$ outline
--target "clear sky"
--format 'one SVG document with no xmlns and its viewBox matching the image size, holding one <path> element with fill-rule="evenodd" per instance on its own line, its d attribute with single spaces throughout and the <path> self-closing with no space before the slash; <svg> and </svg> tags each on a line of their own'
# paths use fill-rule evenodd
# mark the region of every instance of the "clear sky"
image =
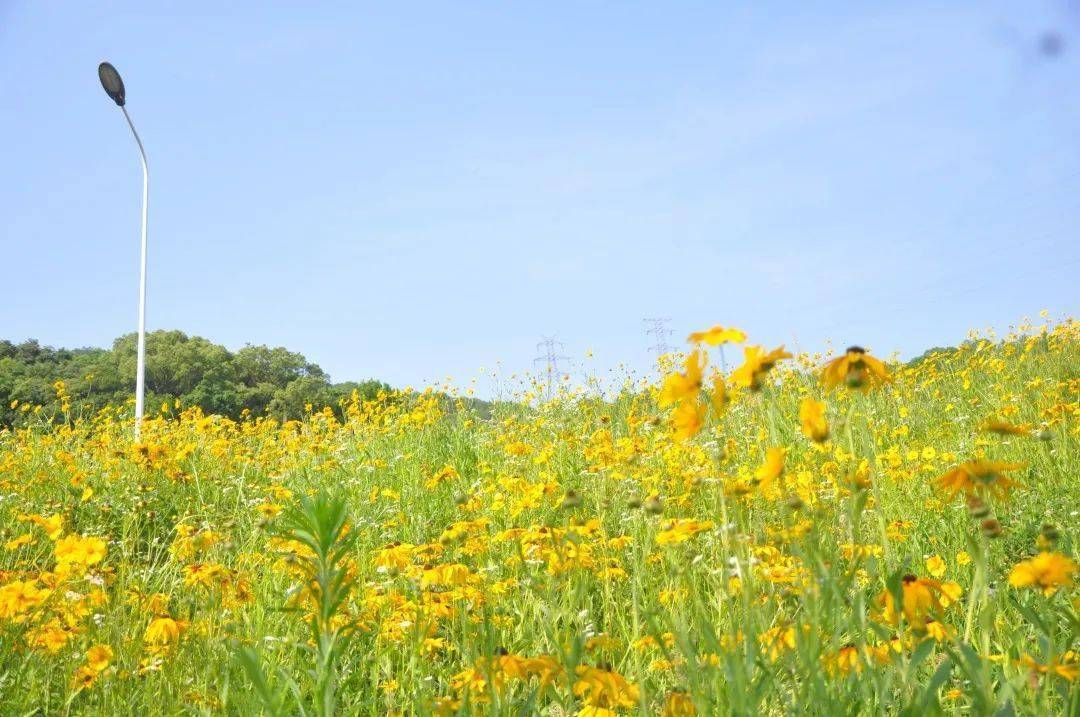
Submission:
<svg viewBox="0 0 1080 717">
<path fill-rule="evenodd" d="M 339 380 L 376 377 L 400 386 L 452 377 L 460 383 L 501 359 L 505 372 L 531 367 L 540 337 L 556 333 L 572 358 L 596 351 L 588 370 L 650 363 L 643 316 L 670 316 L 676 346 L 688 331 L 717 323 L 738 325 L 761 343 L 817 348 L 828 338 L 908 355 L 962 339 L 969 328 L 1006 325 L 1046 307 L 1059 315 L 1080 309 L 1080 9 L 1066 1 L 842 3 L 607 2 L 539 3 L 51 2 L 0 0 L 0 264 L 5 282 L 0 337 L 68 346 L 102 345 L 135 328 L 140 177 L 136 150 L 122 116 L 97 84 L 96 65 L 110 59 L 126 79 L 130 112 L 147 146 L 152 171 L 149 328 L 181 328 L 237 349 L 249 341 L 301 350 Z"/>
</svg>

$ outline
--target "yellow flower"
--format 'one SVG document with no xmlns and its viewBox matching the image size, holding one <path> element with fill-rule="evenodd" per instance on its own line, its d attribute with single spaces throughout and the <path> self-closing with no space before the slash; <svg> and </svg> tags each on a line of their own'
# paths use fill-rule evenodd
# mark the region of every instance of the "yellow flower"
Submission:
<svg viewBox="0 0 1080 717">
<path fill-rule="evenodd" d="M 1071 559 L 1059 553 L 1042 552 L 1032 558 L 1018 563 L 1009 574 L 1008 581 L 1013 587 L 1020 588 L 1029 587 L 1042 590 L 1044 595 L 1049 596 L 1055 593 L 1059 588 L 1071 584 L 1073 575 L 1078 569 L 1077 564 Z"/>
<path fill-rule="evenodd" d="M 947 581 L 940 584 L 941 593 L 939 598 L 942 608 L 947 608 L 958 601 L 963 596 L 963 589 L 958 583 Z"/>
<path fill-rule="evenodd" d="M 106 543 L 98 537 L 85 537 L 78 535 L 71 535 L 59 540 L 55 545 L 54 554 L 59 565 L 70 565 L 88 567 L 102 561 L 106 554 Z"/>
<path fill-rule="evenodd" d="M 44 529 L 50 539 L 55 540 L 63 534 L 63 515 L 59 514 L 55 514 L 47 518 L 39 515 L 23 515 L 18 518 L 22 521 L 28 521 L 33 523 Z"/>
<path fill-rule="evenodd" d="M 95 683 L 100 673 L 91 669 L 89 666 L 84 665 L 77 669 L 72 678 L 71 687 L 73 691 L 77 692 L 90 687 Z"/>
<path fill-rule="evenodd" d="M 738 386 L 755 391 L 761 389 L 761 382 L 765 375 L 782 359 L 791 358 L 791 354 L 785 351 L 783 346 L 766 353 L 761 346 L 746 346 L 744 350 L 744 363 L 732 373 L 732 380 Z"/>
<path fill-rule="evenodd" d="M 759 641 L 768 654 L 770 660 L 775 662 L 784 652 L 795 649 L 796 645 L 796 632 L 794 627 L 790 625 L 778 625 L 765 631 L 758 636 Z"/>
<path fill-rule="evenodd" d="M 467 584 L 474 576 L 467 566 L 457 563 L 439 565 L 424 571 L 421 581 L 422 587 L 439 586 L 459 586 Z"/>
<path fill-rule="evenodd" d="M 757 485 L 760 489 L 765 490 L 783 473 L 786 453 L 785 449 L 777 447 L 772 447 L 767 450 L 765 462 L 755 470 L 754 477 Z"/>
<path fill-rule="evenodd" d="M 665 379 L 658 400 L 660 407 L 666 407 L 685 399 L 695 399 L 701 391 L 705 362 L 704 357 L 700 350 L 696 349 L 688 354 L 684 362 L 684 372 L 670 374 Z"/>
<path fill-rule="evenodd" d="M 691 343 L 697 344 L 704 343 L 713 346 L 718 346 L 724 343 L 741 343 L 745 341 L 747 336 L 744 332 L 736 328 L 727 328 L 717 325 L 703 331 L 691 333 L 687 340 Z"/>
<path fill-rule="evenodd" d="M 461 700 L 457 700 L 450 696 L 440 696 L 435 698 L 435 714 L 440 717 L 455 715 L 459 713 L 462 704 Z"/>
<path fill-rule="evenodd" d="M 6 550 L 14 550 L 24 545 L 30 544 L 33 539 L 32 534 L 26 533 L 6 542 L 4 546 Z"/>
<path fill-rule="evenodd" d="M 712 377 L 712 382 L 713 386 L 709 398 L 712 409 L 715 416 L 719 416 L 726 408 L 729 402 L 726 386 L 723 378 L 719 373 L 715 373 Z"/>
<path fill-rule="evenodd" d="M 588 704 L 578 711 L 576 717 L 620 717 L 619 713 L 615 710 Z"/>
<path fill-rule="evenodd" d="M 695 400 L 680 402 L 673 411 L 671 417 L 673 431 L 675 439 L 679 441 L 687 440 L 697 434 L 704 425 L 705 415 L 705 407 Z"/>
<path fill-rule="evenodd" d="M 656 536 L 657 545 L 665 546 L 686 541 L 698 533 L 712 529 L 714 525 L 713 521 L 701 521 L 689 519 L 676 519 L 665 522 L 662 530 Z"/>
<path fill-rule="evenodd" d="M 954 636 L 955 632 L 952 628 L 936 620 L 927 620 L 924 628 L 927 635 L 937 642 L 944 642 L 950 639 Z"/>
<path fill-rule="evenodd" d="M 965 551 L 959 551 L 956 556 L 956 562 L 958 566 L 964 566 L 970 564 L 972 561 L 970 554 Z"/>
<path fill-rule="evenodd" d="M 90 648 L 86 654 L 86 663 L 73 673 L 72 682 L 72 689 L 77 692 L 93 685 L 99 676 L 109 665 L 113 656 L 113 650 L 108 645 L 97 645 Z"/>
<path fill-rule="evenodd" d="M 994 418 L 990 418 L 982 426 L 983 430 L 1000 435 L 1010 435 L 1031 436 L 1032 429 L 1030 425 L 1016 425 Z"/>
<path fill-rule="evenodd" d="M 33 630 L 27 636 L 27 641 L 29 645 L 48 654 L 54 655 L 60 652 L 72 638 L 74 634 L 72 630 L 55 619 L 48 623 Z"/>
<path fill-rule="evenodd" d="M 454 480 L 460 476 L 453 466 L 447 464 L 430 478 L 425 483 L 425 489 L 431 490 L 446 482 Z"/>
<path fill-rule="evenodd" d="M 676 689 L 669 693 L 661 713 L 661 717 L 694 717 L 697 713 L 694 703 L 690 696 L 683 690 Z"/>
<path fill-rule="evenodd" d="M 928 573 L 935 578 L 940 578 L 946 573 L 946 565 L 944 560 L 938 555 L 934 555 L 925 561 L 925 565 Z"/>
<path fill-rule="evenodd" d="M 16 580 L 0 588 L 0 619 L 11 619 L 18 618 L 43 602 L 51 594 L 49 590 L 38 588 L 33 580 L 22 581 Z"/>
<path fill-rule="evenodd" d="M 532 448 L 530 445 L 520 441 L 514 441 L 508 444 L 507 444 L 505 449 L 508 454 L 514 456 L 525 456 L 532 452 Z"/>
<path fill-rule="evenodd" d="M 98 673 L 107 668 L 110 663 L 113 656 L 113 650 L 107 645 L 95 645 L 88 650 L 86 654 L 86 662 L 88 667 Z"/>
<path fill-rule="evenodd" d="M 1054 675 L 1061 677 L 1069 682 L 1074 682 L 1080 674 L 1080 665 L 1076 660 L 1076 654 L 1072 651 L 1068 651 L 1059 658 L 1055 658 L 1047 664 L 1041 664 L 1025 652 L 1018 663 L 1035 673 Z"/>
<path fill-rule="evenodd" d="M 184 567 L 182 571 L 184 575 L 184 585 L 190 587 L 199 587 L 209 590 L 221 585 L 228 579 L 228 570 L 221 565 L 216 563 L 195 563 Z"/>
<path fill-rule="evenodd" d="M 829 427 L 824 415 L 825 405 L 821 402 L 807 398 L 800 403 L 799 416 L 801 423 L 801 431 L 812 440 L 819 443 L 827 440 L 829 433 Z"/>
<path fill-rule="evenodd" d="M 265 501 L 258 504 L 255 508 L 264 518 L 268 520 L 274 518 L 284 510 L 282 505 Z"/>
<path fill-rule="evenodd" d="M 845 354 L 827 363 L 821 370 L 821 378 L 824 385 L 827 389 L 831 389 L 844 382 L 851 388 L 865 388 L 875 383 L 888 382 L 891 378 L 884 364 L 879 360 L 870 355 L 861 346 L 851 346 L 846 350 Z"/>
<path fill-rule="evenodd" d="M 154 651 L 166 651 L 178 643 L 181 636 L 187 627 L 187 622 L 179 621 L 167 616 L 153 618 L 144 632 L 144 643 Z"/>
<path fill-rule="evenodd" d="M 902 604 L 898 609 L 890 590 L 883 591 L 878 598 L 878 603 L 883 609 L 884 620 L 893 625 L 898 624 L 901 612 L 911 628 L 921 631 L 925 629 L 926 618 L 951 604 L 960 595 L 960 586 L 954 583 L 942 583 L 932 579 L 920 578 L 910 574 L 903 577 L 901 585 L 902 595 Z"/>
<path fill-rule="evenodd" d="M 583 701 L 587 707 L 595 708 L 593 714 L 599 714 L 596 709 L 612 711 L 618 708 L 632 708 L 637 706 L 640 694 L 638 688 L 616 672 L 594 667 L 581 665 L 576 668 L 577 681 L 573 684 L 573 693 Z"/>
<path fill-rule="evenodd" d="M 898 637 L 894 637 L 887 642 L 880 643 L 869 648 L 869 656 L 873 658 L 876 663 L 883 665 L 887 665 L 891 663 L 896 656 L 902 653 L 905 648 L 904 642 Z"/>
<path fill-rule="evenodd" d="M 862 659 L 859 654 L 858 649 L 853 645 L 849 644 L 832 654 L 823 656 L 822 660 L 825 664 L 826 670 L 831 674 L 835 674 L 846 675 L 851 673 L 860 674 L 864 668 L 864 664 Z"/>
<path fill-rule="evenodd" d="M 933 481 L 938 490 L 944 494 L 947 499 L 951 499 L 961 492 L 969 496 L 979 493 L 989 493 L 999 498 L 1005 498 L 1018 483 L 1005 475 L 1005 471 L 1013 471 L 1025 467 L 1025 463 L 1006 463 L 979 459 L 963 463 L 937 478 Z"/>
</svg>

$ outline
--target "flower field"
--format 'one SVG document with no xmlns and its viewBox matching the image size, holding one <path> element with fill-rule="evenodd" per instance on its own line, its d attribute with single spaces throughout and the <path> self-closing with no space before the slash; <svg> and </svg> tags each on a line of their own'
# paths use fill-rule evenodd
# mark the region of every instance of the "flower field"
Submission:
<svg viewBox="0 0 1080 717">
<path fill-rule="evenodd" d="M 1080 326 L 1069 321 L 1019 328 L 1007 337 L 974 336 L 960 346 L 901 365 L 856 346 L 833 356 L 792 356 L 782 348 L 758 347 L 740 330 L 718 327 L 696 333 L 653 383 L 630 382 L 607 399 L 568 389 L 543 402 L 533 392 L 481 416 L 469 404 L 431 391 L 386 394 L 283 424 L 268 417 L 238 422 L 172 406 L 145 423 L 138 442 L 124 407 L 90 416 L 48 415 L 26 405 L 27 425 L 0 433 L 0 714 L 432 714 L 651 715 L 776 714 L 1080 714 L 1080 594 L 1075 556 L 1080 530 Z M 742 362 L 729 373 L 718 372 L 720 347 Z"/>
</svg>

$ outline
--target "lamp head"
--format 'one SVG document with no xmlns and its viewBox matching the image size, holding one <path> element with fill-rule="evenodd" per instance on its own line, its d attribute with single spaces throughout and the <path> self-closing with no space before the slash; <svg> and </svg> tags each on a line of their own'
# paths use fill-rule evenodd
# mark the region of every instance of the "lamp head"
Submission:
<svg viewBox="0 0 1080 717">
<path fill-rule="evenodd" d="M 119 106 L 124 106 L 126 101 L 124 84 L 122 79 L 115 67 L 107 62 L 103 62 L 99 65 L 98 72 L 100 81 L 104 89 L 111 99 Z"/>
</svg>

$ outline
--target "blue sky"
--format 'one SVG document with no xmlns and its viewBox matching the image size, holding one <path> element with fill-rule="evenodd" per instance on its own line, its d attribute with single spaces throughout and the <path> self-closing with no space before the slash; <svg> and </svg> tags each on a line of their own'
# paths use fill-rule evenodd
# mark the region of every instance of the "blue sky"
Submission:
<svg viewBox="0 0 1080 717">
<path fill-rule="evenodd" d="M 573 358 L 596 351 L 586 369 L 600 373 L 622 361 L 643 369 L 650 364 L 643 316 L 670 316 L 676 346 L 687 332 L 716 323 L 739 325 L 758 342 L 818 349 L 828 338 L 908 355 L 962 339 L 969 328 L 1006 325 L 1046 307 L 1057 314 L 1077 312 L 1080 209 L 1080 8 L 1061 2 L 752 3 L 52 3 L 0 0 L 0 147 L 0 248 L 7 301 L 0 315 L 0 337 L 69 346 L 103 345 L 136 326 L 139 177 L 138 157 L 122 117 L 97 84 L 96 64 L 108 58 L 126 78 L 130 110 L 147 146 L 152 172 L 149 328 L 182 328 L 237 349 L 248 342 L 282 345 L 304 353 L 339 380 L 377 377 L 398 385 L 467 378 L 501 360 L 504 372 L 530 368 L 540 336 L 555 333 Z M 1050 57 L 1038 50 L 1047 31 L 1059 37 L 1062 52 Z"/>
</svg>

